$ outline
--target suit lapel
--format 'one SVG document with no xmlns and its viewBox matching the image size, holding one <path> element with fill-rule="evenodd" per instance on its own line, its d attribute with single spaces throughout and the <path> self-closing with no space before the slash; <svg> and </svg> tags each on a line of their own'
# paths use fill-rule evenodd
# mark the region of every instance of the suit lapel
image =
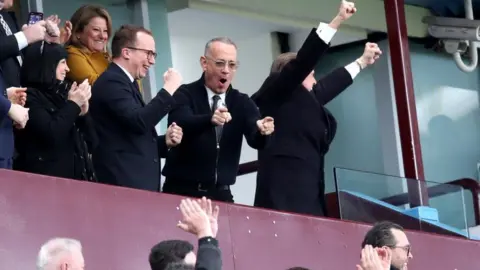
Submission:
<svg viewBox="0 0 480 270">
<path fill-rule="evenodd" d="M 207 90 L 204 84 L 203 75 L 202 78 L 196 82 L 194 84 L 194 90 L 193 94 L 197 96 L 196 100 L 199 110 L 200 113 L 210 113 L 211 109 L 207 92 Z"/>
<path fill-rule="evenodd" d="M 0 12 L 11 31 L 13 35 L 18 32 L 18 27 L 16 23 L 16 17 L 14 12 L 0 11 Z M 19 66 L 21 66 L 21 62 L 19 61 L 23 61 L 23 56 L 22 51 L 18 51 L 20 52 L 16 58 L 15 56 L 16 62 Z M 7 36 L 5 31 L 3 27 L 1 25 L 0 28 L 0 32 L 3 36 Z"/>
<path fill-rule="evenodd" d="M 139 81 L 135 81 L 132 84 L 134 94 L 138 100 L 142 105 L 143 106 L 145 106 L 145 103 L 142 96 L 140 92 L 140 88 L 138 82 Z M 136 88 L 134 84 L 134 83 L 138 86 Z"/>
<path fill-rule="evenodd" d="M 142 105 L 143 106 L 145 106 L 145 103 L 141 94 L 139 90 L 134 86 L 133 82 L 130 82 L 130 78 L 125 73 L 117 64 L 113 63 L 111 63 L 109 69 L 112 69 L 114 72 L 122 74 L 125 79 L 125 80 L 129 85 L 133 95 Z"/>
</svg>

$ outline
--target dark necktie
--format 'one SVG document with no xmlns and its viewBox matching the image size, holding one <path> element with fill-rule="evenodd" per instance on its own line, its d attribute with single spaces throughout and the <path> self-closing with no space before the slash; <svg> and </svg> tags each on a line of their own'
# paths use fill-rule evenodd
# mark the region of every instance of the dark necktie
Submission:
<svg viewBox="0 0 480 270">
<path fill-rule="evenodd" d="M 140 92 L 140 88 L 137 80 L 134 80 L 133 83 L 135 89 Z"/>
<path fill-rule="evenodd" d="M 220 104 L 219 103 L 219 102 L 221 99 L 219 95 L 214 95 L 212 98 L 213 102 L 212 107 L 212 113 L 214 113 L 218 108 Z M 220 142 L 221 136 L 222 136 L 223 126 L 215 126 L 216 138 L 217 146 Z"/>
</svg>

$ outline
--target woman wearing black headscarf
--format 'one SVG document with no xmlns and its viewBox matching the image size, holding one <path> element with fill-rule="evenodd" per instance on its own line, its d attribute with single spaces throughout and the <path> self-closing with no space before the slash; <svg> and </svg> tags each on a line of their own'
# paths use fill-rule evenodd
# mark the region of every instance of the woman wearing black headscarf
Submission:
<svg viewBox="0 0 480 270">
<path fill-rule="evenodd" d="M 39 42 L 30 46 L 25 53 L 24 61 L 21 71 L 21 82 L 23 87 L 27 87 L 27 99 L 25 107 L 29 108 L 29 121 L 24 130 L 17 130 L 15 145 L 18 154 L 14 161 L 14 169 L 29 172 L 46 175 L 81 180 L 95 180 L 90 154 L 96 143 L 96 137 L 93 125 L 88 112 L 88 101 L 91 95 L 88 80 L 79 85 L 64 80 L 69 69 L 66 62 L 67 52 L 61 45 L 44 42 Z"/>
</svg>

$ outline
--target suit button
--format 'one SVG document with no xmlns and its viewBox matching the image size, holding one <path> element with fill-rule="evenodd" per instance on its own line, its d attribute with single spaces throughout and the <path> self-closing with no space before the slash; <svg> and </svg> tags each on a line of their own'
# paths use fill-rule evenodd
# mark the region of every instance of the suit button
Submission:
<svg viewBox="0 0 480 270">
<path fill-rule="evenodd" d="M 151 140 L 155 143 L 157 141 L 156 138 L 154 138 Z"/>
<path fill-rule="evenodd" d="M 156 158 L 154 158 L 154 162 L 157 163 L 158 163 L 158 159 Z"/>
</svg>

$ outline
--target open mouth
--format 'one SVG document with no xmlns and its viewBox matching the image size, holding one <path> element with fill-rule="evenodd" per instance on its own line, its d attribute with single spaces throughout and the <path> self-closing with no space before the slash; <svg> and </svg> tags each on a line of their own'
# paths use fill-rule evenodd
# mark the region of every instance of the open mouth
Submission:
<svg viewBox="0 0 480 270">
<path fill-rule="evenodd" d="M 223 84 L 227 82 L 227 79 L 222 78 L 221 80 L 220 78 L 220 82 Z"/>
</svg>

